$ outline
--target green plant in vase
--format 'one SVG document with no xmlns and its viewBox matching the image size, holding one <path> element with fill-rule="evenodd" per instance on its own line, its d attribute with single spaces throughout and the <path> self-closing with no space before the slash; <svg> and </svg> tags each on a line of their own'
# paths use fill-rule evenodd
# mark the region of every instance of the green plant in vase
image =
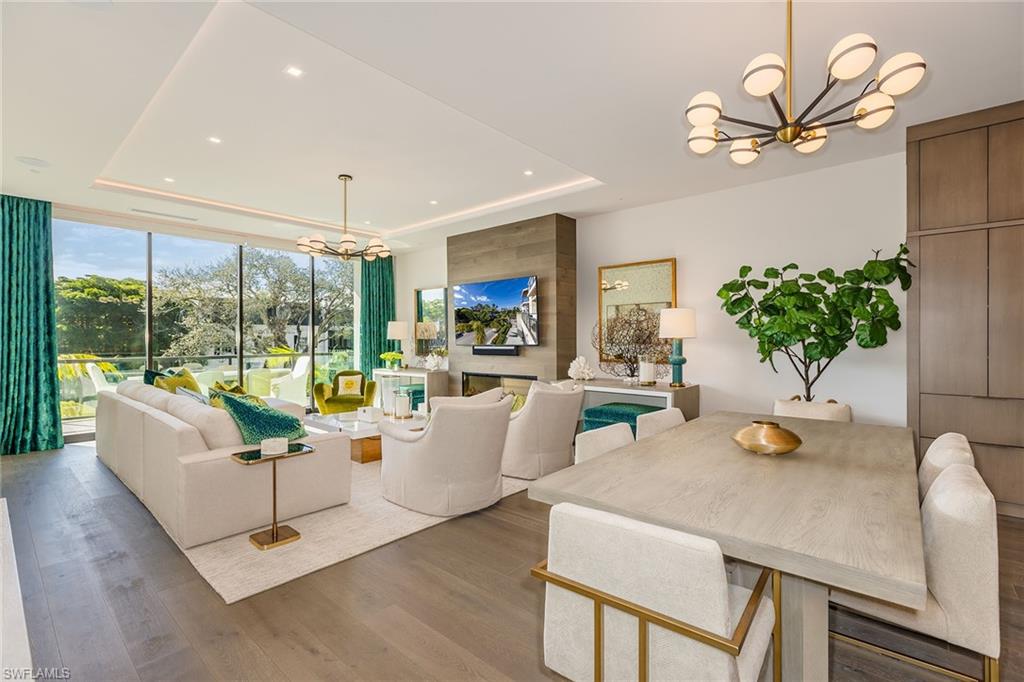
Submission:
<svg viewBox="0 0 1024 682">
<path fill-rule="evenodd" d="M 900 311 L 889 290 L 896 281 L 904 292 L 910 288 L 912 280 L 909 268 L 915 266 L 906 258 L 910 250 L 902 243 L 895 256 L 887 259 L 880 258 L 880 251 L 862 267 L 838 274 L 830 267 L 814 273 L 801 273 L 796 263 L 766 268 L 761 278 L 751 278 L 752 266 L 741 266 L 737 278 L 723 284 L 718 293 L 723 309 L 756 341 L 761 363 L 768 362 L 776 373 L 775 354 L 783 355 L 803 382 L 803 399 L 813 401 L 812 388 L 834 360 L 848 348 L 851 341 L 865 349 L 883 347 L 888 341 L 888 332 L 901 329 Z"/>
</svg>

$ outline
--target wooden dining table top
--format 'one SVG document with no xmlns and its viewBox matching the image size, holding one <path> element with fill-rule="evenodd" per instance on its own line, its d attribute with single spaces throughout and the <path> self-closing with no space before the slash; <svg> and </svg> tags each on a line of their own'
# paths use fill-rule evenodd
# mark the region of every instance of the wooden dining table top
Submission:
<svg viewBox="0 0 1024 682">
<path fill-rule="evenodd" d="M 911 429 L 728 412 L 716 412 L 534 481 L 529 488 L 530 498 L 551 504 L 569 502 L 714 539 L 727 556 L 911 608 L 923 609 L 927 593 L 915 453 Z M 733 443 L 731 434 L 756 419 L 772 420 L 797 433 L 804 442 L 795 452 L 780 456 L 756 455 Z"/>
</svg>

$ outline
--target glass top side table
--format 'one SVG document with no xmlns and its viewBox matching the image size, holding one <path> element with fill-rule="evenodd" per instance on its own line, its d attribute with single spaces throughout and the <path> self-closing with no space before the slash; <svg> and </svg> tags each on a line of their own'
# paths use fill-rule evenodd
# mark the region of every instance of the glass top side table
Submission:
<svg viewBox="0 0 1024 682">
<path fill-rule="evenodd" d="M 299 540 L 302 535 L 289 525 L 279 525 L 277 518 L 277 460 L 283 460 L 316 452 L 314 447 L 301 443 L 290 444 L 287 452 L 275 455 L 263 455 L 259 449 L 236 453 L 231 456 L 232 460 L 240 464 L 248 466 L 270 462 L 272 467 L 272 524 L 271 528 L 254 533 L 249 536 L 250 541 L 257 549 L 264 550 L 270 549 Z"/>
</svg>

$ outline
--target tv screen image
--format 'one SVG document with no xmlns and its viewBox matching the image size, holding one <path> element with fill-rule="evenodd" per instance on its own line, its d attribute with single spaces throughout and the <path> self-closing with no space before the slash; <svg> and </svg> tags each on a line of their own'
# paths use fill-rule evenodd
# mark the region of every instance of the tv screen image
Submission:
<svg viewBox="0 0 1024 682">
<path fill-rule="evenodd" d="M 534 346 L 539 345 L 537 291 L 537 276 L 528 276 L 483 282 L 460 284 L 452 287 L 453 296 L 456 345 L 467 346 Z"/>
</svg>

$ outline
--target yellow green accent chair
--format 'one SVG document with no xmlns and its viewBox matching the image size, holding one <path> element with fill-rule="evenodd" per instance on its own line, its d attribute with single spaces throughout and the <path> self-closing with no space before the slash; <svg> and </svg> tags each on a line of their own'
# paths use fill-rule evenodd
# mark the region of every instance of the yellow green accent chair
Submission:
<svg viewBox="0 0 1024 682">
<path fill-rule="evenodd" d="M 355 411 L 360 407 L 368 407 L 373 405 L 376 392 L 376 381 L 367 381 L 365 375 L 357 370 L 343 370 L 335 375 L 332 385 L 317 383 L 314 387 L 313 391 L 316 403 L 320 413 L 324 415 Z M 339 395 L 339 379 L 344 376 L 360 376 L 361 395 Z"/>
</svg>

